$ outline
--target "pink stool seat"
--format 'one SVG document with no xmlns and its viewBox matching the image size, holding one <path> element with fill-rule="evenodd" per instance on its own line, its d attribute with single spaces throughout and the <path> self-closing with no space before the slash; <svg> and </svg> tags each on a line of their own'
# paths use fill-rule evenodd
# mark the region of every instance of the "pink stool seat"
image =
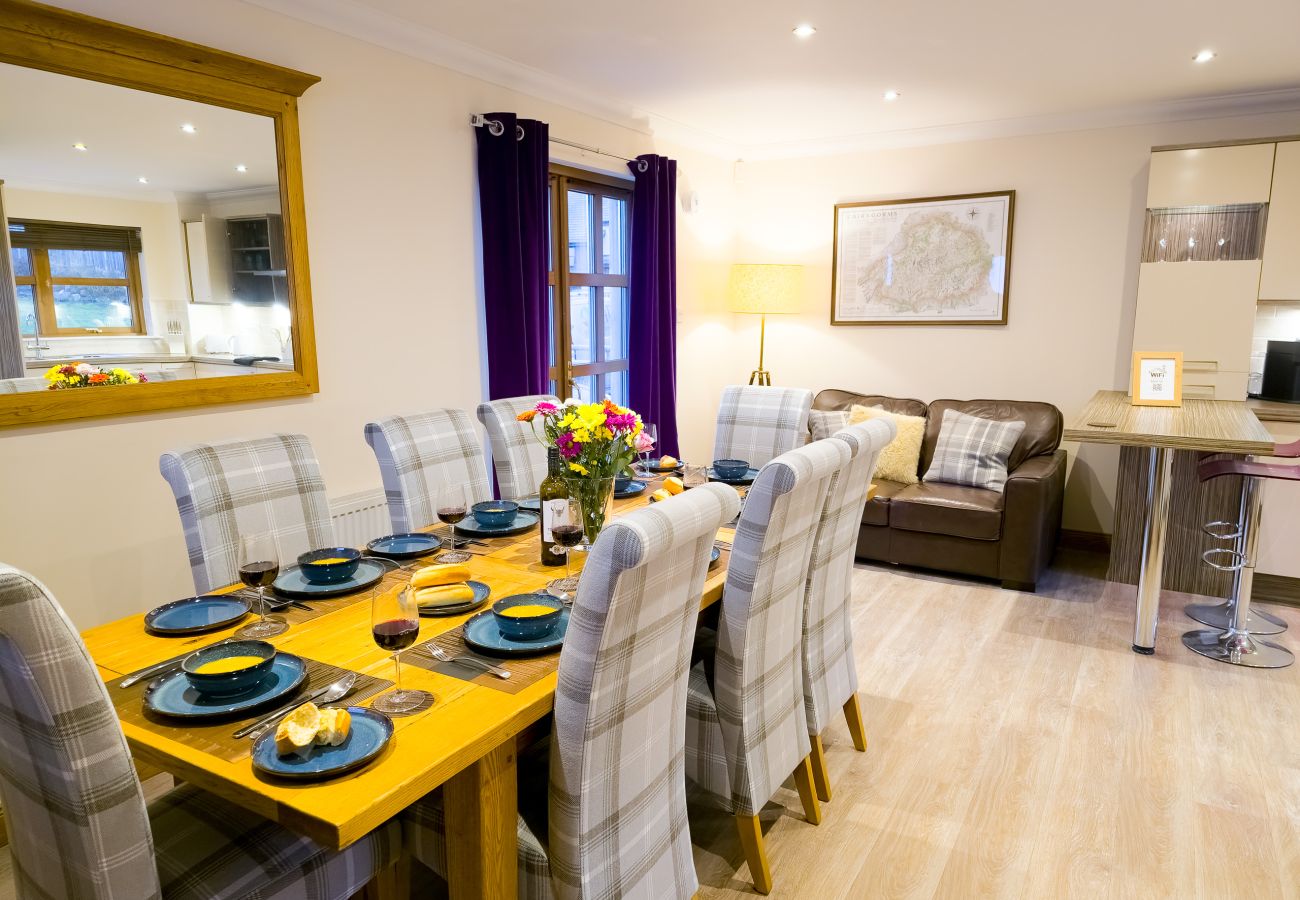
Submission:
<svg viewBox="0 0 1300 900">
<path fill-rule="evenodd" d="M 1198 467 L 1198 477 L 1202 482 L 1221 476 L 1234 474 L 1250 477 L 1284 480 L 1300 481 L 1300 465 L 1259 462 L 1239 457 L 1224 459 L 1212 459 L 1201 463 Z"/>
</svg>

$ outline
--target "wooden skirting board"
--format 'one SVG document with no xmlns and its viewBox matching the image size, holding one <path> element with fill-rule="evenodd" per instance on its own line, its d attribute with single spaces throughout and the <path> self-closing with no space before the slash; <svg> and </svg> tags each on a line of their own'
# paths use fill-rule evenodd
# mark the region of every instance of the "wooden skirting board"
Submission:
<svg viewBox="0 0 1300 900">
<path fill-rule="evenodd" d="M 1104 533 L 1071 529 L 1061 529 L 1059 533 L 1058 546 L 1065 549 L 1107 554 L 1111 551 L 1111 536 Z"/>
<path fill-rule="evenodd" d="M 1300 578 L 1262 573 L 1258 573 L 1254 576 L 1252 599 L 1261 602 L 1278 603 L 1295 606 L 1300 606 Z"/>
</svg>

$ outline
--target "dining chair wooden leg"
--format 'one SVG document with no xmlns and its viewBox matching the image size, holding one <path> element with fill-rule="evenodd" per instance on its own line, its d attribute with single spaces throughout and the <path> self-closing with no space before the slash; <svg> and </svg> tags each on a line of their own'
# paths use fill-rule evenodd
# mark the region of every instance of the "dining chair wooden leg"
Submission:
<svg viewBox="0 0 1300 900">
<path fill-rule="evenodd" d="M 452 900 L 517 900 L 517 774 L 515 741 L 511 737 L 445 783 L 443 790 L 448 843 L 448 888 Z"/>
<path fill-rule="evenodd" d="M 811 755 L 802 760 L 793 773 L 796 785 L 803 807 L 806 819 L 812 824 L 819 825 L 821 821 L 820 805 L 813 784 Z"/>
<path fill-rule="evenodd" d="M 832 796 L 826 759 L 822 740 L 820 735 L 813 735 L 811 739 L 811 751 L 810 758 L 815 789 L 820 802 L 830 802 Z"/>
<path fill-rule="evenodd" d="M 361 896 L 365 900 L 410 900 L 411 894 L 411 858 L 404 850 L 392 865 L 381 871 L 367 884 Z"/>
<path fill-rule="evenodd" d="M 854 693 L 844 705 L 844 713 L 855 749 L 860 752 L 865 752 L 867 748 L 867 743 L 858 695 Z"/>
<path fill-rule="evenodd" d="M 742 848 L 750 870 L 751 878 L 756 891 L 762 894 L 770 894 L 773 885 L 761 828 L 760 818 L 756 815 L 752 816 L 737 815 L 735 819 Z"/>
</svg>

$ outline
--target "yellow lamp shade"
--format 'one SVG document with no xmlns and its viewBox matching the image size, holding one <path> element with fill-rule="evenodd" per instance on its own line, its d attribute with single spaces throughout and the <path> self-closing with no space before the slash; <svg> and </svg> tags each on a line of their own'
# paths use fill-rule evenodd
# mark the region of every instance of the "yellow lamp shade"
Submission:
<svg viewBox="0 0 1300 900">
<path fill-rule="evenodd" d="M 728 307 L 731 312 L 758 314 L 794 314 L 799 312 L 803 293 L 803 267 L 799 265 L 751 264 L 737 264 L 732 266 L 728 294 Z"/>
</svg>

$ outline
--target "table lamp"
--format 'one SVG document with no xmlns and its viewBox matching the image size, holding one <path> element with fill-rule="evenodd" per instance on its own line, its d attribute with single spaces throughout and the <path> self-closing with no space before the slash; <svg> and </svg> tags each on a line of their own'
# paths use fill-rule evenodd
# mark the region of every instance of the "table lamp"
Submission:
<svg viewBox="0 0 1300 900">
<path fill-rule="evenodd" d="M 728 307 L 731 312 L 760 315 L 760 348 L 758 368 L 751 373 L 749 384 L 771 386 L 770 372 L 764 369 L 765 319 L 768 314 L 798 314 L 801 303 L 803 267 L 798 265 L 754 264 L 734 264 L 731 270 L 728 294 Z"/>
</svg>

